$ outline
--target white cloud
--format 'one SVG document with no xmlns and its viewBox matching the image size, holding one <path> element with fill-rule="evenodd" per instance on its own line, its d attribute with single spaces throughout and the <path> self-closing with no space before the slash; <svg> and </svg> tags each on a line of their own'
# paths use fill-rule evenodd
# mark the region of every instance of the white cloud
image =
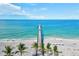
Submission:
<svg viewBox="0 0 79 59">
<path fill-rule="evenodd" d="M 35 15 L 31 13 L 27 13 L 29 12 L 24 10 L 19 6 L 18 6 L 11 4 L 0 4 L 0 18 L 3 17 L 3 19 L 5 15 L 7 19 L 9 16 L 11 19 L 11 16 L 20 16 L 18 17 L 22 16 L 27 18 L 28 19 L 42 19 L 47 18 L 47 16 L 41 15 Z M 45 10 L 45 8 L 40 9 L 43 10 Z"/>
<path fill-rule="evenodd" d="M 19 19 L 21 17 L 21 20 L 23 17 L 24 19 L 78 19 L 79 18 L 79 15 L 78 14 L 79 14 L 79 11 L 76 10 L 76 11 L 72 12 L 72 14 L 71 13 L 69 14 L 67 13 L 67 14 L 51 14 L 49 15 L 47 14 L 47 15 L 44 15 L 40 13 L 40 14 L 34 14 L 34 11 L 33 10 L 32 11 L 29 10 L 29 8 L 25 8 L 28 9 L 28 11 L 27 10 L 25 11 L 25 9 L 23 9 L 21 7 L 13 4 L 8 4 L 8 3 L 4 4 L 2 3 L 2 4 L 0 3 L 0 20 L 2 18 L 2 19 L 10 18 L 11 19 L 11 18 L 14 18 L 13 16 L 17 16 L 15 17 L 15 20 L 16 18 Z M 41 12 L 41 11 L 45 11 L 46 12 L 46 10 L 49 10 L 46 8 L 45 7 L 41 7 L 41 8 L 34 8 L 35 12 Z M 33 12 L 31 13 L 31 12 Z M 34 4 L 33 4 L 34 5 Z M 48 15 L 48 16 L 47 15 Z"/>
<path fill-rule="evenodd" d="M 47 11 L 48 9 L 49 8 L 42 7 L 40 8 L 33 8 L 32 11 L 36 12 Z"/>
<path fill-rule="evenodd" d="M 31 3 L 32 6 L 36 6 L 38 4 L 34 3 Z"/>
<path fill-rule="evenodd" d="M 48 9 L 46 8 L 42 7 L 44 8 L 40 8 L 40 10 L 44 11 Z"/>
<path fill-rule="evenodd" d="M 4 15 L 14 15 L 21 12 L 21 8 L 17 6 L 10 4 L 0 4 L 0 14 L 1 12 L 0 16 L 1 14 Z M 16 14 L 16 12 L 17 12 L 17 13 Z"/>
<path fill-rule="evenodd" d="M 46 19 L 47 17 L 48 16 L 40 15 L 29 15 L 29 18 L 32 19 L 32 18 L 35 19 Z"/>
<path fill-rule="evenodd" d="M 26 13 L 21 7 L 11 4 L 7 4 L 9 3 L 5 4 L 0 4 L 0 19 L 26 19 L 27 18 Z"/>
<path fill-rule="evenodd" d="M 6 16 L 9 15 L 26 15 L 26 11 L 22 10 L 22 8 L 18 6 L 11 4 L 0 4 L 0 16 L 3 15 L 3 16 L 6 15 Z"/>
</svg>

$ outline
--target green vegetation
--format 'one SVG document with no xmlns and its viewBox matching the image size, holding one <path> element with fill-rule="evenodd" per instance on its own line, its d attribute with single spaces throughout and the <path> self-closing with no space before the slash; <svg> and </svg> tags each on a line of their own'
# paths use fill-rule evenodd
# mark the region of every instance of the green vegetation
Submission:
<svg viewBox="0 0 79 59">
<path fill-rule="evenodd" d="M 28 48 L 24 46 L 26 45 L 21 43 L 18 45 L 18 51 L 15 52 L 15 54 L 18 53 L 20 53 L 21 56 L 26 52 L 28 51 L 24 51 Z"/>
<path fill-rule="evenodd" d="M 36 52 L 35 52 L 34 56 L 36 56 L 41 55 L 41 54 L 39 54 L 42 53 L 42 55 L 42 56 L 46 55 L 45 54 L 49 56 L 54 55 L 54 56 L 58 56 L 60 55 L 58 54 L 63 52 L 59 52 L 58 48 L 59 47 L 55 45 L 54 47 L 53 45 L 53 49 L 51 43 L 47 43 L 46 47 L 43 43 L 39 48 L 41 49 L 38 49 L 38 43 L 36 41 L 32 46 L 32 48 L 34 48 Z M 20 54 L 21 57 L 24 53 L 27 53 L 26 49 L 28 48 L 24 45 L 26 44 L 20 43 L 17 45 L 17 51 L 14 52 L 13 50 L 14 48 L 10 46 L 5 46 L 5 48 L 2 52 L 6 53 L 5 54 L 5 56 L 13 56 L 14 54 L 18 54 L 16 55 Z M 38 52 L 39 52 L 41 52 L 39 53 Z"/>
<path fill-rule="evenodd" d="M 54 52 L 53 51 L 51 47 L 51 44 L 49 43 L 47 43 L 46 50 L 47 50 L 47 54 L 50 55 Z"/>
<path fill-rule="evenodd" d="M 35 42 L 32 47 L 33 48 L 34 48 L 36 52 L 35 55 L 35 56 L 39 55 L 37 54 L 38 50 L 38 44 Z"/>
<path fill-rule="evenodd" d="M 44 43 L 42 43 L 42 48 L 41 46 L 42 50 L 42 54 L 44 57 L 45 50 Z"/>
<path fill-rule="evenodd" d="M 5 53 L 5 56 L 13 56 L 14 52 L 12 52 L 13 50 L 14 49 L 10 47 L 12 46 L 5 46 L 5 50 L 1 51 Z"/>
<path fill-rule="evenodd" d="M 53 47 L 54 52 L 54 56 L 58 56 L 59 55 L 58 48 L 56 45 Z"/>
</svg>

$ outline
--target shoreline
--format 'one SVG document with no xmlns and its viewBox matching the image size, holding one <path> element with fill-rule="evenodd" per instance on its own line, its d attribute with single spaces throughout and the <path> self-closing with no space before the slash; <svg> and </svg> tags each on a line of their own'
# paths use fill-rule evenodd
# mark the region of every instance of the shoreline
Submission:
<svg viewBox="0 0 79 59">
<path fill-rule="evenodd" d="M 29 38 L 25 38 L 17 39 L 18 38 L 10 39 L 1 39 L 0 41 L 24 41 L 33 40 L 37 40 L 37 38 L 35 37 L 31 38 L 33 37 Z M 44 40 L 79 40 L 79 38 L 65 38 L 53 37 L 44 37 Z"/>
<path fill-rule="evenodd" d="M 78 56 L 77 55 L 79 56 L 79 51 L 78 53 L 79 49 L 79 40 L 75 39 L 77 40 L 73 39 L 75 40 L 71 39 L 69 39 L 57 38 L 49 37 L 47 38 L 48 37 L 44 38 L 44 43 L 46 47 L 47 43 L 51 43 L 52 47 L 55 45 L 59 46 L 58 47 L 58 50 L 63 52 L 63 53 L 59 55 L 61 56 L 76 56 L 74 55 Z M 8 45 L 9 45 L 16 48 L 16 46 L 20 43 L 26 44 L 25 45 L 29 48 L 26 50 L 30 53 L 23 54 L 27 56 L 32 56 L 32 54 L 36 52 L 35 51 L 33 48 L 31 48 L 33 44 L 33 43 L 37 41 L 36 38 L 30 38 L 30 41 L 29 39 L 27 40 L 28 39 L 24 40 L 9 40 L 1 41 L 0 39 L 0 55 L 3 56 L 4 54 L 3 55 L 2 50 L 4 50 L 5 46 Z M 16 52 L 16 49 L 15 50 Z"/>
</svg>

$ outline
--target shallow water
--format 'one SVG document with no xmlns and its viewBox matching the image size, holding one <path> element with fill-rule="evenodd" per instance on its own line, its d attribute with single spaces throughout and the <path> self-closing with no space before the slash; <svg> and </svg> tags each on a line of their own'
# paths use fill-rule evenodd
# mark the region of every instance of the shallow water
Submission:
<svg viewBox="0 0 79 59">
<path fill-rule="evenodd" d="M 14 39 L 19 38 L 28 38 L 37 37 L 38 30 L 37 26 L 38 28 L 38 24 L 41 24 L 42 26 L 44 37 L 46 36 L 50 37 L 48 36 L 55 37 L 70 38 L 79 38 L 79 20 L 0 20 L 0 39 L 12 39 L 16 38 Z"/>
</svg>

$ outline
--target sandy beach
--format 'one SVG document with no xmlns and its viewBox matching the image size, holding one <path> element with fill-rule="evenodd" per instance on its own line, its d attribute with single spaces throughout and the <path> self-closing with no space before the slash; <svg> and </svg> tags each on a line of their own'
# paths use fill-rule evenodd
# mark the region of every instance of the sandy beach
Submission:
<svg viewBox="0 0 79 59">
<path fill-rule="evenodd" d="M 47 39 L 47 36 L 44 40 L 44 44 L 46 45 L 47 43 L 51 43 L 52 48 L 55 44 L 56 45 L 58 46 L 58 50 L 63 53 L 58 54 L 60 55 L 58 56 L 79 56 L 79 40 L 77 39 L 70 39 L 56 38 L 48 37 Z M 24 43 L 26 46 L 27 48 L 28 46 L 27 53 L 24 53 L 24 56 L 31 56 L 35 53 L 35 49 L 31 48 L 34 42 L 36 42 L 36 38 L 32 38 L 29 40 L 30 39 L 26 40 L 28 39 L 24 40 L 14 40 L 16 39 L 12 40 L 8 40 L 0 41 L 0 56 L 3 56 L 4 54 L 2 51 L 4 50 L 5 46 L 10 45 L 12 47 L 14 47 L 14 51 L 18 50 L 17 49 L 17 45 L 20 43 Z M 15 56 L 16 56 L 20 54 L 15 54 Z"/>
</svg>

